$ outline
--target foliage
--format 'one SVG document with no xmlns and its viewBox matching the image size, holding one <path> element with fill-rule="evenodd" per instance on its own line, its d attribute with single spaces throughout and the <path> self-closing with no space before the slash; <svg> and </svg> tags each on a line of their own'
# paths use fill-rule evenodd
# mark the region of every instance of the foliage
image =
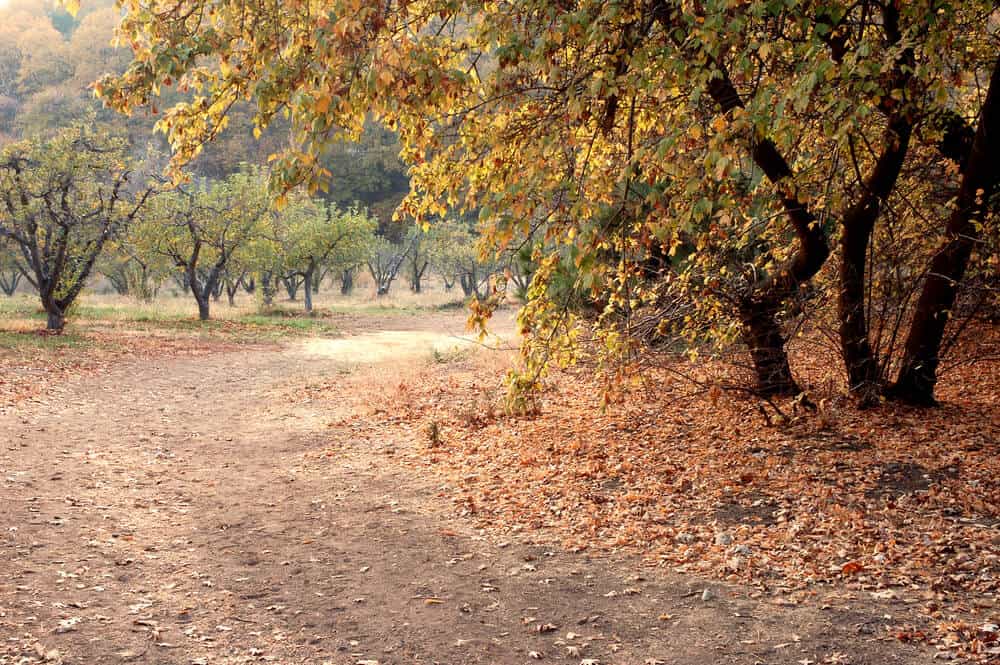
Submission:
<svg viewBox="0 0 1000 665">
<path fill-rule="evenodd" d="M 192 187 L 176 189 L 159 195 L 143 214 L 130 240 L 138 250 L 138 254 L 152 261 L 157 257 L 166 257 L 182 272 L 199 309 L 199 318 L 207 320 L 210 314 L 210 298 L 221 287 L 227 268 L 231 268 L 254 238 L 266 233 L 271 222 L 271 200 L 266 191 L 266 175 L 262 170 L 249 167 L 222 181 L 201 181 Z"/>
<path fill-rule="evenodd" d="M 377 296 L 387 295 L 393 282 L 397 277 L 419 236 L 412 235 L 406 244 L 396 244 L 381 236 L 377 237 L 372 245 L 366 264 L 375 286 Z"/>
<path fill-rule="evenodd" d="M 357 266 L 369 256 L 377 222 L 365 212 L 354 208 L 342 211 L 332 204 L 300 196 L 278 214 L 277 231 L 281 255 L 280 261 L 285 273 L 301 276 L 305 290 L 305 311 L 312 311 L 311 296 L 314 278 L 321 267 L 339 272 Z"/>
<path fill-rule="evenodd" d="M 940 243 L 960 244 L 975 234 L 943 227 L 969 143 L 962 140 L 986 103 L 981 84 L 997 58 L 995 4 L 984 0 L 907 2 L 754 1 L 566 3 L 526 0 L 505 4 L 435 0 L 368 4 L 353 0 L 257 4 L 234 0 L 221 3 L 126 0 L 121 34 L 133 47 L 134 61 L 122 76 L 103 78 L 98 91 L 113 107 L 125 110 L 152 103 L 166 85 L 194 91 L 193 99 L 172 105 L 157 125 L 168 134 L 178 165 L 191 160 L 228 121 L 227 112 L 238 100 L 252 99 L 258 128 L 287 113 L 293 140 L 275 159 L 274 175 L 285 187 L 304 181 L 318 189 L 327 173 L 320 158 L 343 138 L 357 138 L 370 116 L 398 130 L 414 183 L 398 214 L 428 221 L 459 210 L 479 210 L 485 244 L 503 252 L 514 238 L 530 237 L 543 250 L 535 282 L 559 275 L 554 265 L 569 255 L 579 272 L 577 288 L 589 292 L 603 310 L 594 327 L 539 283 L 523 316 L 523 329 L 537 331 L 524 346 L 527 377 L 541 373 L 556 337 L 598 339 L 598 354 L 608 364 L 627 362 L 642 348 L 643 331 L 662 309 L 664 289 L 683 299 L 683 319 L 662 318 L 663 328 L 717 346 L 741 340 L 750 351 L 760 393 L 798 393 L 785 348 L 788 327 L 815 279 L 836 295 L 835 325 L 849 386 L 867 401 L 880 395 L 896 349 L 873 350 L 868 288 L 882 279 L 866 265 L 873 234 L 892 215 L 913 240 L 906 270 L 938 291 L 914 306 L 940 322 L 950 311 L 948 288 L 937 288 L 927 262 Z M 931 360 L 913 357 L 910 340 L 902 363 L 930 369 L 921 386 L 925 399 L 933 389 L 937 347 L 930 339 Z M 943 253 L 959 279 L 971 252 Z M 939 220 L 932 236 L 916 231 L 923 216 Z M 996 177 L 971 177 L 990 198 Z M 961 216 L 984 217 L 976 206 L 960 202 Z M 834 250 L 838 258 L 836 272 L 821 272 Z"/>
<path fill-rule="evenodd" d="M 133 183 L 125 140 L 74 126 L 50 138 L 37 138 L 12 144 L 0 153 L 0 234 L 16 246 L 27 278 L 38 291 L 43 306 L 48 314 L 48 328 L 55 330 L 63 329 L 66 314 L 83 288 L 107 242 L 130 223 L 143 208 L 151 191 L 140 182 Z"/>
<path fill-rule="evenodd" d="M 461 220 L 446 220 L 432 223 L 428 231 L 428 257 L 435 270 L 441 275 L 446 285 L 460 284 L 465 297 L 486 298 L 488 281 L 496 272 L 498 262 L 491 259 L 489 250 L 480 247 L 479 237 L 473 231 L 469 224 Z"/>
</svg>

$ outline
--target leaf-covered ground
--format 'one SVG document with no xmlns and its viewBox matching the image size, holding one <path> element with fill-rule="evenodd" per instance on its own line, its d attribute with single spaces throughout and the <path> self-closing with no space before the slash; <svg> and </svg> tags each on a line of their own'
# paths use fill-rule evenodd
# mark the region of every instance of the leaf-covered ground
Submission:
<svg viewBox="0 0 1000 665">
<path fill-rule="evenodd" d="M 931 412 L 882 408 L 859 412 L 830 394 L 820 404 L 820 413 L 780 423 L 761 414 L 756 405 L 713 390 L 692 392 L 692 383 L 678 377 L 679 365 L 648 371 L 644 385 L 603 409 L 601 387 L 586 373 L 563 374 L 554 380 L 538 417 L 501 417 L 493 407 L 502 364 L 467 361 L 460 370 L 442 374 L 432 369 L 394 384 L 384 399 L 352 418 L 358 430 L 380 437 L 388 426 L 407 431 L 417 446 L 406 462 L 422 473 L 440 474 L 450 480 L 447 493 L 459 512 L 494 534 L 574 549 L 640 553 L 668 570 L 741 583 L 782 603 L 803 603 L 827 588 L 860 599 L 882 599 L 913 613 L 887 622 L 898 641 L 929 641 L 943 656 L 1000 659 L 1000 404 L 1000 364 L 995 353 L 1000 334 L 994 329 L 980 331 L 982 362 L 952 369 L 939 389 L 944 406 Z M 799 358 L 808 385 L 824 386 L 829 374 L 821 363 Z"/>
<path fill-rule="evenodd" d="M 235 336 L 154 335 L 124 326 L 102 339 L 100 330 L 30 346 L 21 336 L 0 355 L 5 379 L 20 362 L 19 396 L 0 415 L 0 664 L 191 663 L 457 663 L 595 662 L 605 665 L 644 663 L 917 663 L 939 656 L 997 657 L 997 365 L 987 363 L 952 374 L 942 393 L 947 405 L 934 413 L 857 412 L 833 399 L 823 402 L 823 415 L 770 426 L 753 404 L 711 391 L 694 395 L 669 366 L 604 411 L 598 386 L 584 373 L 557 376 L 539 415 L 512 419 L 496 411 L 497 385 L 511 354 L 480 352 L 443 332 L 462 329 L 463 313 L 360 319 L 344 339 L 290 337 L 252 345 Z M 38 371 L 65 362 L 62 372 Z"/>
</svg>

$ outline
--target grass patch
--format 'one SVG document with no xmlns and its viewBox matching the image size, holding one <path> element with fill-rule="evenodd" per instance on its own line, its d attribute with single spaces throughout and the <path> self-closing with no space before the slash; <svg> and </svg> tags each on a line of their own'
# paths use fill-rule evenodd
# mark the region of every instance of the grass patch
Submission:
<svg viewBox="0 0 1000 665">
<path fill-rule="evenodd" d="M 159 308 L 152 304 L 137 304 L 129 306 L 81 304 L 72 311 L 70 316 L 83 320 L 107 320 L 128 322 L 151 323 L 168 322 L 173 323 L 190 318 L 186 313 Z"/>
<path fill-rule="evenodd" d="M 435 364 L 449 364 L 463 361 L 472 357 L 475 348 L 470 345 L 459 346 L 458 345 L 448 348 L 441 348 L 435 347 L 431 349 L 431 361 Z"/>
<path fill-rule="evenodd" d="M 325 333 L 332 332 L 336 329 L 331 323 L 320 318 L 304 317 L 295 317 L 279 314 L 275 315 L 267 313 L 263 314 L 247 315 L 240 318 L 238 322 L 247 325 L 261 327 L 313 333 Z"/>
<path fill-rule="evenodd" d="M 0 349 L 19 352 L 47 350 L 82 349 L 93 346 L 93 341 L 76 333 L 69 333 L 58 335 L 52 335 L 42 334 L 37 331 L 16 331 L 0 329 Z"/>
</svg>

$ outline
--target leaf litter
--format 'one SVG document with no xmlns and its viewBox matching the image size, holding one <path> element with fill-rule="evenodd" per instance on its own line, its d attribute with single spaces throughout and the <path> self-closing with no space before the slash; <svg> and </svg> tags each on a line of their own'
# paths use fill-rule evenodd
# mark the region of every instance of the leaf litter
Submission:
<svg viewBox="0 0 1000 665">
<path fill-rule="evenodd" d="M 757 403 L 712 391 L 694 394 L 673 366 L 648 370 L 645 383 L 625 391 L 619 401 L 606 406 L 602 384 L 587 370 L 566 371 L 552 377 L 537 416 L 506 416 L 496 407 L 503 366 L 470 358 L 444 375 L 432 368 L 362 395 L 364 406 L 335 423 L 354 432 L 363 441 L 384 440 L 387 427 L 411 444 L 395 459 L 422 473 L 433 471 L 448 482 L 441 490 L 461 514 L 498 538 L 582 550 L 637 553 L 669 570 L 737 583 L 791 605 L 806 602 L 821 589 L 898 604 L 919 614 L 923 628 L 903 625 L 890 629 L 895 640 L 929 642 L 942 654 L 986 661 L 1000 654 L 1000 633 L 989 628 L 1000 621 L 1000 359 L 986 358 L 974 366 L 958 366 L 944 377 L 938 391 L 944 406 L 932 411 L 882 407 L 859 412 L 830 390 L 816 415 L 788 419 L 760 417 Z M 796 360 L 807 386 L 828 386 L 828 367 L 805 356 Z M 996 344 L 1000 330 L 985 331 Z M 314 386 L 318 397 L 329 387 Z"/>
</svg>

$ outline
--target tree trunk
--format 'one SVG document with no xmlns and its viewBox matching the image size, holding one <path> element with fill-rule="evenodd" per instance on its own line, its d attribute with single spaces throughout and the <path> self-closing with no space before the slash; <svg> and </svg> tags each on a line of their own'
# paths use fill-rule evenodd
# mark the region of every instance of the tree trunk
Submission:
<svg viewBox="0 0 1000 665">
<path fill-rule="evenodd" d="M 414 293 L 418 294 L 422 292 L 422 277 L 428 264 L 425 262 L 422 267 L 418 267 L 418 262 L 414 260 L 411 271 L 410 281 L 411 291 Z"/>
<path fill-rule="evenodd" d="M 52 302 L 44 304 L 47 314 L 47 329 L 51 331 L 63 331 L 65 324 L 65 313 L 56 303 Z"/>
<path fill-rule="evenodd" d="M 13 296 L 18 287 L 20 281 L 22 277 L 21 273 L 17 271 L 12 271 L 7 278 L 5 274 L 0 274 L 0 288 L 7 297 Z"/>
<path fill-rule="evenodd" d="M 187 292 L 190 288 L 190 280 L 188 274 L 185 272 L 178 275 L 173 275 L 174 281 L 180 290 L 182 294 Z"/>
<path fill-rule="evenodd" d="M 311 313 L 313 310 L 312 294 L 313 284 L 313 278 L 316 271 L 316 267 L 314 262 L 310 262 L 310 264 L 303 276 L 304 294 L 304 308 L 306 313 Z"/>
<path fill-rule="evenodd" d="M 779 197 L 787 219 L 795 233 L 798 247 L 784 264 L 776 267 L 753 287 L 753 293 L 740 308 L 740 317 L 744 325 L 743 335 L 750 348 L 756 372 L 757 389 L 768 395 L 795 395 L 799 390 L 791 376 L 783 332 L 778 324 L 777 315 L 784 303 L 796 295 L 802 286 L 810 281 L 826 262 L 830 252 L 825 230 L 820 222 L 799 197 L 794 187 L 784 187 L 795 177 L 791 167 L 771 138 L 759 132 L 751 143 L 750 150 L 753 161 L 781 193 Z M 744 107 L 744 103 L 724 67 L 715 62 L 721 73 L 708 83 L 707 90 L 723 114 Z M 669 16 L 671 11 L 663 2 L 664 16 Z M 672 29 L 667 21 L 664 27 Z"/>
<path fill-rule="evenodd" d="M 133 276 L 134 287 L 131 289 L 136 297 L 143 302 L 150 303 L 155 299 L 157 287 L 150 283 L 150 279 L 149 268 L 145 265 L 141 265 L 138 270 Z"/>
<path fill-rule="evenodd" d="M 125 296 L 129 295 L 129 285 L 127 276 L 123 273 L 115 274 L 111 272 L 105 274 L 105 276 L 111 284 L 116 293 L 120 296 Z"/>
<path fill-rule="evenodd" d="M 867 261 L 871 239 L 882 205 L 894 188 L 907 153 L 912 129 L 911 121 L 903 114 L 893 114 L 884 135 L 882 151 L 869 176 L 865 179 L 860 199 L 845 212 L 842 221 L 841 247 L 839 271 L 840 289 L 838 300 L 839 329 L 842 357 L 847 370 L 850 392 L 858 397 L 862 406 L 871 406 L 877 402 L 883 391 L 884 383 L 879 363 L 871 347 L 866 307 Z"/>
<path fill-rule="evenodd" d="M 265 272 L 261 274 L 260 281 L 262 304 L 265 307 L 269 307 L 273 305 L 273 300 L 275 292 L 275 288 L 272 272 Z"/>
<path fill-rule="evenodd" d="M 198 319 L 201 321 L 208 321 L 209 317 L 209 308 L 212 302 L 206 297 L 204 298 L 198 298 Z"/>
<path fill-rule="evenodd" d="M 1000 106 L 1000 58 L 995 63 L 956 201 L 945 228 L 947 240 L 931 261 L 921 294 L 918 299 L 905 346 L 901 369 L 895 385 L 889 390 L 889 396 L 909 404 L 924 406 L 933 405 L 940 351 L 945 329 L 974 246 L 978 239 L 977 222 L 982 219 L 992 197 L 996 195 L 1000 181 Z"/>
<path fill-rule="evenodd" d="M 859 396 L 862 404 L 867 405 L 880 393 L 879 370 L 870 344 L 865 302 L 865 283 L 868 248 L 877 213 L 877 209 L 866 214 L 867 219 L 852 225 L 845 220 L 840 241 L 841 248 L 839 270 L 840 289 L 838 298 L 839 334 L 842 359 L 847 371 L 849 393 Z"/>
<path fill-rule="evenodd" d="M 342 270 L 341 277 L 341 285 L 340 289 L 341 295 L 346 296 L 350 294 L 353 290 L 354 284 L 354 268 Z"/>
<path fill-rule="evenodd" d="M 199 316 L 199 320 L 206 321 L 210 319 L 210 298 L 214 290 L 215 284 L 210 276 L 203 285 L 200 283 L 198 274 L 194 265 L 189 265 L 186 271 L 189 288 L 197 303 Z"/>
<path fill-rule="evenodd" d="M 777 319 L 780 305 L 765 306 L 759 303 L 746 303 L 741 309 L 744 341 L 748 346 L 753 364 L 756 384 L 755 389 L 760 395 L 769 396 L 798 394 L 801 390 L 792 375 L 787 354 L 784 348 L 785 338 Z"/>
<path fill-rule="evenodd" d="M 474 278 L 471 273 L 462 273 L 459 277 L 460 284 L 463 291 L 464 297 L 471 297 L 475 291 L 474 284 Z"/>
<path fill-rule="evenodd" d="M 296 301 L 299 284 L 297 277 L 294 276 L 290 277 L 285 277 L 281 278 L 284 285 L 290 301 Z"/>
</svg>

